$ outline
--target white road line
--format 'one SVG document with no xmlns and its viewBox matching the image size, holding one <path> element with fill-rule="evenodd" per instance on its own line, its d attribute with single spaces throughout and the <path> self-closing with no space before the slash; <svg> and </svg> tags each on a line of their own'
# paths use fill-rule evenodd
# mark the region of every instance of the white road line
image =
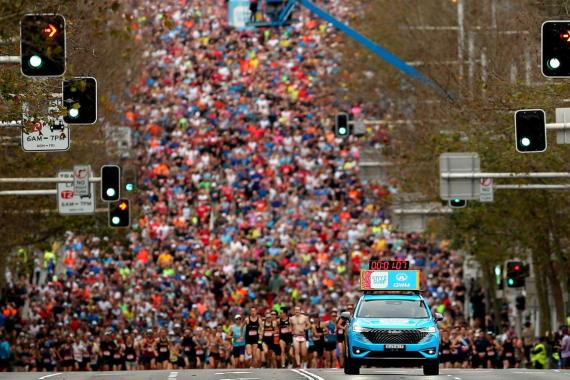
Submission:
<svg viewBox="0 0 570 380">
<path fill-rule="evenodd" d="M 462 379 L 458 377 L 454 377 L 455 380 L 460 380 Z"/>
<path fill-rule="evenodd" d="M 304 377 L 305 378 L 309 380 L 315 380 L 314 378 L 309 375 L 308 375 L 304 373 L 299 370 L 295 369 L 289 369 L 293 372 Z"/>
<path fill-rule="evenodd" d="M 170 372 L 169 376 L 167 377 L 170 379 L 176 379 L 176 378 L 178 374 L 178 372 Z"/>
<path fill-rule="evenodd" d="M 63 374 L 64 373 L 53 373 L 55 374 L 51 374 L 43 376 L 38 378 L 38 380 L 41 380 L 56 376 Z"/>
<path fill-rule="evenodd" d="M 312 377 L 313 380 L 325 380 L 325 379 L 309 371 L 304 369 L 300 369 L 301 372 Z"/>
<path fill-rule="evenodd" d="M 259 378 L 228 378 L 226 379 L 219 379 L 222 380 L 262 380 Z"/>
</svg>

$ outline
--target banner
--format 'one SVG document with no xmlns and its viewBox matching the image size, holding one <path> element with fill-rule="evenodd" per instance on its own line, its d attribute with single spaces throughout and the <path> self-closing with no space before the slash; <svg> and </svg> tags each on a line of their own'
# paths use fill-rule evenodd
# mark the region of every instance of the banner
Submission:
<svg viewBox="0 0 570 380">
<path fill-rule="evenodd" d="M 399 271 L 381 270 L 362 270 L 360 280 L 361 290 L 420 290 L 420 270 L 403 270 Z"/>
<path fill-rule="evenodd" d="M 250 9 L 249 11 L 250 1 L 248 0 L 230 0 L 228 4 L 228 9 L 229 25 L 239 30 L 250 30 L 255 28 L 246 26 L 246 24 L 250 18 Z"/>
</svg>

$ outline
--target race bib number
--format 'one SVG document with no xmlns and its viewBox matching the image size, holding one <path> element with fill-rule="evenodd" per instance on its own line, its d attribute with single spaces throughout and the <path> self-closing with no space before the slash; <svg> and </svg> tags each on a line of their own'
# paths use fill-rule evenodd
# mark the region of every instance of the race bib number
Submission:
<svg viewBox="0 0 570 380">
<path fill-rule="evenodd" d="M 105 356 L 110 356 L 111 355 L 110 351 L 104 351 L 103 354 Z"/>
<path fill-rule="evenodd" d="M 131 361 L 134 360 L 134 355 L 130 354 L 128 355 L 127 356 L 127 360 Z"/>
<path fill-rule="evenodd" d="M 202 350 L 197 350 L 196 353 L 198 355 L 203 355 L 204 353 L 204 351 Z"/>
<path fill-rule="evenodd" d="M 344 329 L 338 329 L 338 333 L 339 335 L 344 333 Z"/>
<path fill-rule="evenodd" d="M 120 359 L 121 357 L 121 355 L 119 354 L 115 354 L 114 357 L 116 359 Z"/>
<path fill-rule="evenodd" d="M 448 350 L 443 350 L 443 352 L 442 350 L 443 354 L 448 355 L 446 354 L 450 354 L 450 351 Z"/>
<path fill-rule="evenodd" d="M 296 335 L 295 340 L 299 342 L 303 342 L 305 341 L 305 337 L 301 336 L 297 336 Z"/>
<path fill-rule="evenodd" d="M 254 336 L 258 335 L 258 332 L 256 331 L 249 331 L 249 336 Z"/>
<path fill-rule="evenodd" d="M 273 336 L 273 333 L 271 332 L 266 332 L 265 331 L 264 336 L 270 337 Z"/>
<path fill-rule="evenodd" d="M 281 333 L 290 333 L 290 329 L 288 328 L 282 328 L 281 331 Z"/>
<path fill-rule="evenodd" d="M 488 355 L 491 356 L 495 355 L 495 351 L 488 351 Z"/>
<path fill-rule="evenodd" d="M 160 347 L 160 352 L 164 352 L 162 353 L 167 352 L 168 352 L 168 349 L 164 347 L 162 347 L 161 349 Z"/>
<path fill-rule="evenodd" d="M 506 357 L 512 357 L 513 355 L 513 353 L 509 352 L 507 352 L 506 355 Z"/>
</svg>

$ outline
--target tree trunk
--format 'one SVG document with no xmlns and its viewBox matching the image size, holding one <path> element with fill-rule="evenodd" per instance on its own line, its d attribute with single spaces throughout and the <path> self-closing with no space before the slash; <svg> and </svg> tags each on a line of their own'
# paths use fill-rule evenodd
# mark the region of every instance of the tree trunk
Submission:
<svg viewBox="0 0 570 380">
<path fill-rule="evenodd" d="M 541 258 L 537 256 L 537 251 L 533 251 L 532 257 L 536 288 L 540 314 L 539 331 L 540 336 L 544 336 L 546 331 L 550 330 L 550 322 L 551 318 L 549 298 L 546 285 L 547 281 L 544 270 L 546 269 L 541 262 Z"/>
</svg>

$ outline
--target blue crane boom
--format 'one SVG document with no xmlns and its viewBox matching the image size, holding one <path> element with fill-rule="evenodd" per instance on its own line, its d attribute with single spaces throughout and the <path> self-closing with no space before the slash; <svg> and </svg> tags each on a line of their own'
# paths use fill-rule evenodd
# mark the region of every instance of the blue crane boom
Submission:
<svg viewBox="0 0 570 380">
<path fill-rule="evenodd" d="M 334 17 L 319 7 L 309 0 L 266 0 L 266 7 L 271 11 L 265 13 L 271 21 L 258 21 L 247 24 L 253 26 L 278 27 L 287 25 L 295 21 L 291 18 L 294 8 L 298 4 L 304 7 L 318 17 L 329 23 L 363 46 L 377 56 L 413 79 L 433 90 L 439 95 L 452 100 L 454 97 L 431 79 L 398 57 L 394 54 Z"/>
</svg>

